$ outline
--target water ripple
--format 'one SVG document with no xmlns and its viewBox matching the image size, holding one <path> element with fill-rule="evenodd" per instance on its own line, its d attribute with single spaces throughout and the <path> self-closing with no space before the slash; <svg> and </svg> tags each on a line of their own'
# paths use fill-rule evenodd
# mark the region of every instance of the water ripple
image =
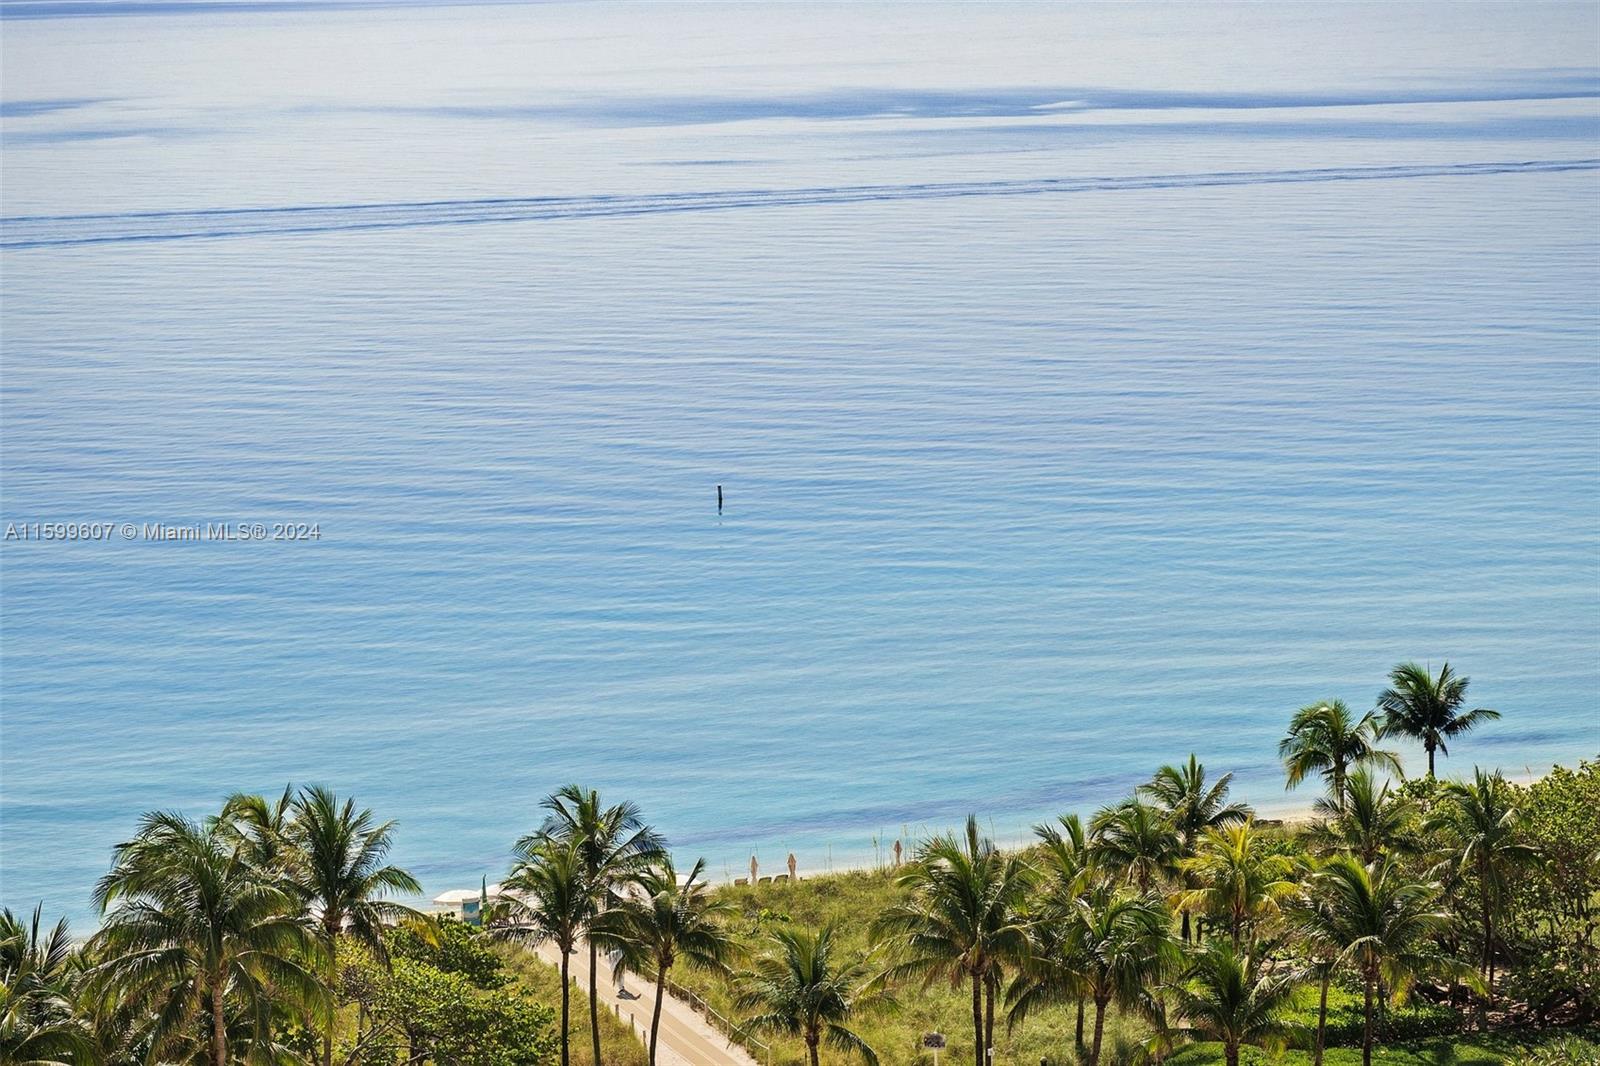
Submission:
<svg viewBox="0 0 1600 1066">
<path fill-rule="evenodd" d="M 599 218 L 702 211 L 1064 193 L 1402 179 L 1591 170 L 1600 169 L 1600 158 L 1351 167 L 928 183 L 857 185 L 636 195 L 504 198 L 101 214 L 20 216 L 0 221 L 0 248 L 16 249 L 96 244 L 252 237 L 475 224 Z"/>
</svg>

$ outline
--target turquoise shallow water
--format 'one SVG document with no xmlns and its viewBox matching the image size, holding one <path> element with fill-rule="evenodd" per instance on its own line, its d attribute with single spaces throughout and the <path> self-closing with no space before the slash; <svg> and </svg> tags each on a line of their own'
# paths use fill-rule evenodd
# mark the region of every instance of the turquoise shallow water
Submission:
<svg viewBox="0 0 1600 1066">
<path fill-rule="evenodd" d="M 495 876 L 547 790 L 574 778 L 638 800 L 686 855 L 706 854 L 718 874 L 796 851 L 803 869 L 872 859 L 873 846 L 981 811 L 1006 839 L 1048 813 L 1098 804 L 1192 749 L 1264 808 L 1287 805 L 1272 750 L 1292 708 L 1331 695 L 1364 706 L 1399 659 L 1451 660 L 1506 719 L 1460 745 L 1446 766 L 1533 771 L 1600 751 L 1600 126 L 1594 8 L 1216 8 L 285 7 L 267 10 L 133 8 L 87 18 L 11 3 L 4 20 L 3 519 L 317 523 L 321 539 L 303 543 L 7 543 L 0 558 L 0 897 L 87 917 L 88 888 L 142 809 L 211 810 L 227 790 L 326 780 L 401 821 L 399 856 L 433 892 Z"/>
</svg>

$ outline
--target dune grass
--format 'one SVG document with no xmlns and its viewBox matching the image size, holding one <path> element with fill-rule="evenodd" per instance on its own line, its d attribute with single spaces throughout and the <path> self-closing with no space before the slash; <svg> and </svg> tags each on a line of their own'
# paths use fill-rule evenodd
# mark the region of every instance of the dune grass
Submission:
<svg viewBox="0 0 1600 1066">
<path fill-rule="evenodd" d="M 888 870 L 850 872 L 785 884 L 721 887 L 718 894 L 732 903 L 740 916 L 733 932 L 745 954 L 744 965 L 765 948 L 771 928 L 787 921 L 814 927 L 836 922 L 841 943 L 854 952 L 870 951 L 870 921 L 902 893 Z M 932 1066 L 933 1054 L 920 1046 L 924 1034 L 937 1031 L 947 1036 L 947 1048 L 939 1054 L 941 1066 L 962 1066 L 972 1060 L 968 989 L 937 984 L 924 989 L 919 984 L 899 989 L 897 1009 L 859 1017 L 850 1025 L 875 1048 L 884 1066 Z M 1530 1061 L 1535 1049 L 1581 1038 L 1600 1043 L 1600 1034 L 1510 1032 L 1435 1038 L 1383 1046 L 1374 1051 L 1374 1066 L 1493 1066 Z M 1002 1015 L 996 1026 L 996 1062 L 1032 1066 L 1045 1060 L 1053 1066 L 1072 1066 L 1078 1061 L 1074 1054 L 1074 1011 L 1070 1007 L 1043 1010 L 1031 1015 L 1024 1024 L 1008 1032 Z M 1145 1061 L 1140 1051 L 1150 1032 L 1142 1019 L 1113 1011 L 1108 1018 L 1103 1063 L 1109 1066 Z M 673 978 L 703 997 L 716 1011 L 737 1020 L 734 1004 L 738 980 L 679 967 Z M 1179 1049 L 1165 1061 L 1172 1066 L 1207 1066 L 1224 1061 L 1220 1045 L 1195 1044 Z M 805 1061 L 803 1045 L 795 1039 L 763 1033 L 758 1038 L 771 1045 L 772 1066 L 801 1066 Z M 1310 1066 L 1311 1053 L 1291 1050 L 1275 1055 L 1247 1048 L 1242 1061 L 1266 1066 Z M 1360 1048 L 1340 1047 L 1327 1049 L 1324 1066 L 1360 1066 Z M 860 1063 L 838 1052 L 824 1049 L 821 1061 L 828 1066 Z"/>
<path fill-rule="evenodd" d="M 888 871 L 857 871 L 785 884 L 721 887 L 718 894 L 734 904 L 740 915 L 734 931 L 746 955 L 744 965 L 765 948 L 770 929 L 786 920 L 813 927 L 836 922 L 840 943 L 851 952 L 869 951 L 869 927 L 873 918 L 901 893 Z M 850 1025 L 874 1047 L 885 1066 L 920 1066 L 934 1063 L 933 1053 L 920 1047 L 924 1033 L 941 1032 L 948 1042 L 938 1061 L 944 1066 L 969 1062 L 972 1056 L 970 992 L 941 983 L 924 989 L 919 984 L 900 989 L 898 1009 L 858 1017 Z M 1007 1033 L 1003 1017 L 996 1023 L 996 1062 L 1035 1064 L 1047 1056 L 1070 1062 L 1075 1017 L 1070 1009 L 1052 1009 L 1031 1016 L 1025 1025 Z M 717 1011 L 737 1019 L 734 1003 L 736 981 L 684 969 L 673 974 L 679 983 L 702 995 Z M 1127 1050 L 1144 1037 L 1144 1025 L 1138 1019 L 1113 1016 L 1107 1021 L 1106 1063 L 1118 1061 L 1113 1052 Z M 772 1045 L 772 1066 L 797 1066 L 805 1061 L 804 1048 L 799 1040 L 763 1033 L 758 1038 Z M 825 1048 L 821 1060 L 829 1066 L 861 1062 Z"/>
</svg>

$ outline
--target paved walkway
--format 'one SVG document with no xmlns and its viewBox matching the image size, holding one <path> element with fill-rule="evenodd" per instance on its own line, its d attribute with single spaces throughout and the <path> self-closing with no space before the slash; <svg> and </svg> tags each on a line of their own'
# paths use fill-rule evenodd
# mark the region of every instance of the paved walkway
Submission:
<svg viewBox="0 0 1600 1066">
<path fill-rule="evenodd" d="M 743 1048 L 730 1042 L 689 1006 L 669 994 L 663 1004 L 656 1066 L 760 1066 Z M 627 997 L 619 996 L 603 955 L 600 960 L 598 990 L 602 1007 L 626 1021 L 631 1020 L 641 1042 L 647 1044 L 655 996 L 653 984 L 641 975 L 629 974 L 625 983 Z M 587 1013 L 588 963 L 587 946 L 580 943 L 570 960 L 570 979 L 576 987 L 571 1005 L 574 1017 Z M 536 949 L 541 960 L 559 968 L 559 950 L 546 942 Z M 588 1053 L 586 1047 L 573 1047 L 574 1062 L 586 1062 Z"/>
</svg>

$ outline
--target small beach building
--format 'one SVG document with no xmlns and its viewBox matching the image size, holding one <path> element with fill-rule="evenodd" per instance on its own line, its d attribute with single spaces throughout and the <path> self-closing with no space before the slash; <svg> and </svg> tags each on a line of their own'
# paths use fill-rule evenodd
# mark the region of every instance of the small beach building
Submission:
<svg viewBox="0 0 1600 1066">
<path fill-rule="evenodd" d="M 492 904 L 503 896 L 501 883 L 492 883 L 478 888 L 448 890 L 432 899 L 434 913 L 451 915 L 470 925 L 480 925 L 482 920 L 481 905 L 485 900 Z"/>
</svg>

